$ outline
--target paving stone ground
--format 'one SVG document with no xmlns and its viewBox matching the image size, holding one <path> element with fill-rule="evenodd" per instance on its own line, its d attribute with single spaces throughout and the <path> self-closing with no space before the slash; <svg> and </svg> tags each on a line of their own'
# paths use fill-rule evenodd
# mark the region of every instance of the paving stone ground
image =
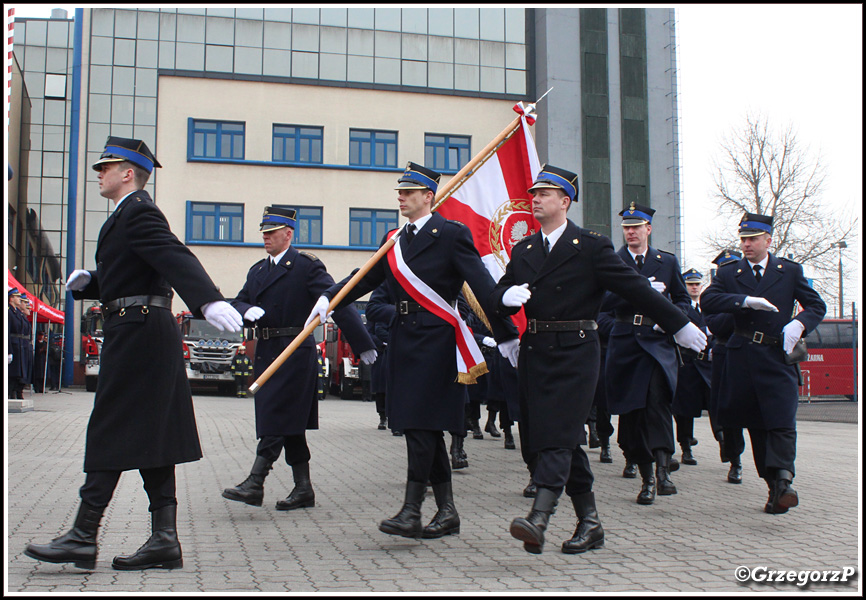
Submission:
<svg viewBox="0 0 866 600">
<path fill-rule="evenodd" d="M 74 388 L 70 393 L 34 395 L 34 412 L 7 414 L 6 515 L 6 593 L 294 593 L 298 594 L 609 593 L 823 593 L 861 595 L 861 434 L 858 423 L 799 422 L 796 488 L 801 504 L 784 515 L 765 515 L 766 486 L 757 476 L 747 443 L 742 485 L 728 485 L 706 417 L 695 421 L 697 466 L 684 466 L 672 476 L 679 494 L 658 498 L 652 507 L 635 504 L 641 482 L 622 478 L 623 458 L 614 448 L 614 464 L 598 463 L 598 450 L 588 450 L 596 480 L 594 490 L 605 533 L 605 547 L 580 555 L 562 555 L 559 545 L 573 534 L 576 518 L 565 496 L 552 517 L 543 554 L 530 556 L 508 532 L 510 520 L 527 513 L 533 502 L 520 494 L 529 479 L 518 450 L 504 450 L 502 439 L 465 440 L 470 466 L 453 474 L 455 500 L 461 519 L 461 534 L 436 540 L 413 540 L 385 535 L 376 529 L 379 521 L 397 514 L 403 499 L 406 464 L 405 439 L 376 429 L 378 421 L 373 404 L 329 398 L 320 403 L 320 430 L 307 433 L 312 453 L 311 474 L 316 494 L 316 507 L 280 513 L 273 506 L 293 488 L 291 469 L 280 461 L 265 482 L 265 506 L 256 508 L 221 498 L 221 491 L 244 480 L 254 459 L 253 401 L 201 394 L 194 397 L 204 459 L 178 467 L 178 526 L 184 561 L 183 569 L 122 572 L 110 568 L 112 556 L 134 552 L 151 533 L 146 498 L 137 472 L 125 473 L 102 522 L 96 570 L 33 561 L 22 553 L 28 542 L 44 543 L 71 528 L 78 505 L 85 431 L 93 395 Z M 772 571 L 831 571 L 854 568 L 847 582 L 758 582 Z M 422 507 L 425 523 L 436 511 L 431 493 Z M 734 571 L 743 565 L 756 577 L 740 583 Z"/>
</svg>

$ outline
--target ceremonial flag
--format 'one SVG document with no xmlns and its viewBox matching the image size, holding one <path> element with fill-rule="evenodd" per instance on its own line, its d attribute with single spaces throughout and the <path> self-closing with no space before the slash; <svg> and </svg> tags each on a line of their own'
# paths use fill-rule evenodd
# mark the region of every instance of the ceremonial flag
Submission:
<svg viewBox="0 0 866 600">
<path fill-rule="evenodd" d="M 499 146 L 498 150 L 451 194 L 436 210 L 446 218 L 458 221 L 469 227 L 472 233 L 475 245 L 494 281 L 499 281 L 510 259 L 512 247 L 524 237 L 534 233 L 541 228 L 532 215 L 531 201 L 532 195 L 528 192 L 541 168 L 533 139 L 528 127 L 535 121 L 532 111 L 533 105 L 524 106 L 521 101 L 513 109 L 520 114 L 520 123 L 513 134 Z M 519 332 L 524 332 L 526 322 L 522 308 L 513 318 Z"/>
</svg>

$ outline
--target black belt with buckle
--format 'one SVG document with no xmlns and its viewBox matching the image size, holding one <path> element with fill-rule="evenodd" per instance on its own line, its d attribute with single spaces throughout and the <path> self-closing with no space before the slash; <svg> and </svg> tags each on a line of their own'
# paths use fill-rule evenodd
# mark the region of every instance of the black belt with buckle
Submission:
<svg viewBox="0 0 866 600">
<path fill-rule="evenodd" d="M 682 356 L 690 358 L 701 361 L 710 362 L 710 356 L 708 352 L 696 352 L 688 348 L 683 347 L 679 347 Z"/>
<path fill-rule="evenodd" d="M 640 314 L 636 314 L 632 315 L 616 315 L 616 321 L 622 323 L 627 323 L 636 326 L 643 326 L 652 327 L 658 323 Z"/>
<path fill-rule="evenodd" d="M 139 295 L 119 298 L 108 302 L 102 305 L 103 312 L 108 314 L 116 312 L 121 312 L 121 317 L 126 308 L 140 306 L 144 309 L 151 307 L 155 307 L 169 309 L 171 308 L 172 301 L 170 297 L 161 296 Z"/>
<path fill-rule="evenodd" d="M 578 331 L 593 330 L 597 330 L 597 323 L 593 320 L 563 321 L 539 321 L 535 319 L 529 319 L 527 323 L 527 332 L 532 334 L 546 332 Z"/>
<path fill-rule="evenodd" d="M 423 312 L 429 312 L 428 310 L 418 303 L 410 300 L 406 301 L 399 301 L 394 304 L 398 314 L 405 315 L 410 313 Z"/>
<path fill-rule="evenodd" d="M 271 338 L 292 336 L 296 336 L 301 333 L 304 329 L 303 327 L 266 328 L 256 327 L 253 330 L 256 339 L 266 340 Z"/>
<path fill-rule="evenodd" d="M 21 339 L 29 340 L 31 338 L 30 337 L 24 334 L 10 334 L 10 337 Z"/>
<path fill-rule="evenodd" d="M 739 329 L 735 329 L 734 334 L 741 336 L 753 343 L 783 347 L 782 340 L 778 337 L 769 335 L 759 331 L 754 331 Z"/>
</svg>

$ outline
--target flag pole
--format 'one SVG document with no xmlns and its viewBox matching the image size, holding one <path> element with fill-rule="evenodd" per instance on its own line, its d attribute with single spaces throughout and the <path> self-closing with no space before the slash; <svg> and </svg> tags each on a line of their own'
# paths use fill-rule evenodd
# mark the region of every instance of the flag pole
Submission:
<svg viewBox="0 0 866 600">
<path fill-rule="evenodd" d="M 431 210 L 435 210 L 499 148 L 520 126 L 522 115 L 519 115 L 498 135 L 479 152 L 448 182 L 437 190 Z M 307 325 L 266 369 L 249 388 L 249 392 L 254 395 L 272 376 L 301 344 L 321 323 L 319 316 Z M 371 258 L 358 270 L 329 303 L 328 312 L 332 311 L 372 268 L 377 263 L 382 259 L 398 240 L 400 232 L 385 242 Z M 468 285 L 464 281 L 463 292 L 469 303 L 480 308 Z M 486 326 L 491 327 L 482 310 L 477 310 Z"/>
</svg>

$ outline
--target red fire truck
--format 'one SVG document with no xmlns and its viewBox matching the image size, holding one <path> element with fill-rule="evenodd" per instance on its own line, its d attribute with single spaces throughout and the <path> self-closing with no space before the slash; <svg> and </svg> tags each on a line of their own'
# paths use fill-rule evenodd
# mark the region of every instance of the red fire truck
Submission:
<svg viewBox="0 0 866 600">
<path fill-rule="evenodd" d="M 857 331 L 858 323 L 856 319 L 831 319 L 823 320 L 807 337 L 808 358 L 800 364 L 805 384 L 800 389 L 800 396 L 844 396 L 851 400 L 855 398 L 855 379 L 857 372 Z"/>
<path fill-rule="evenodd" d="M 221 394 L 235 394 L 235 380 L 229 368 L 239 348 L 245 344 L 242 332 L 221 331 L 203 319 L 195 319 L 190 312 L 186 311 L 176 315 L 181 331 L 183 350 L 186 372 L 191 385 L 201 384 L 216 385 Z"/>
<path fill-rule="evenodd" d="M 81 361 L 84 365 L 85 381 L 85 387 L 88 392 L 96 392 L 102 346 L 104 337 L 103 330 L 103 318 L 101 308 L 98 303 L 94 303 L 84 311 L 82 316 L 81 333 L 82 349 L 80 355 Z"/>
</svg>

